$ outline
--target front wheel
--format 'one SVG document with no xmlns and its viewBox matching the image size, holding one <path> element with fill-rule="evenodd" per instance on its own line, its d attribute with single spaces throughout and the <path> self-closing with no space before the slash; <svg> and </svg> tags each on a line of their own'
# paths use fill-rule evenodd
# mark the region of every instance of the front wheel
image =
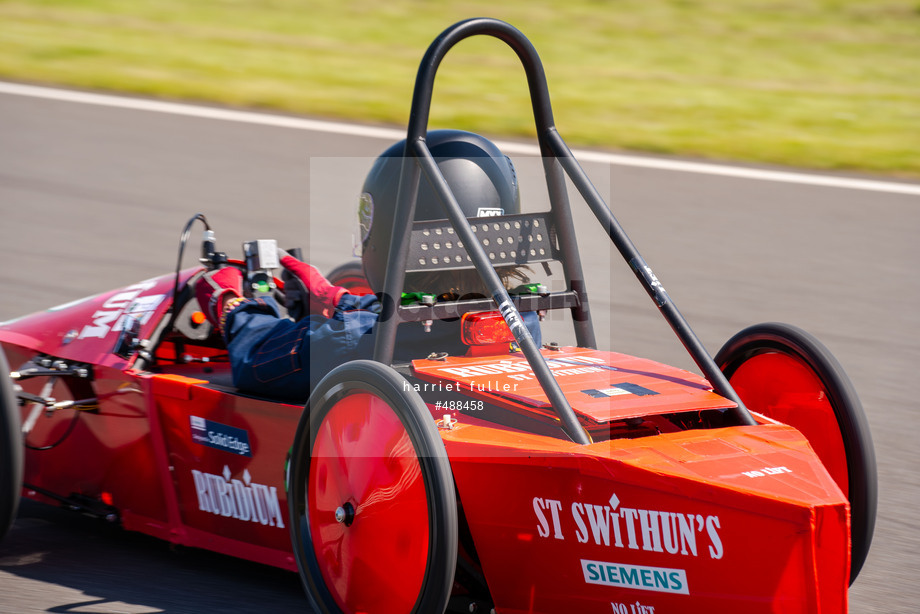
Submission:
<svg viewBox="0 0 920 614">
<path fill-rule="evenodd" d="M 446 450 L 429 411 L 416 391 L 393 368 L 371 361 L 354 361 L 335 368 L 321 381 L 311 395 L 297 430 L 291 457 L 288 495 L 290 510 L 292 543 L 301 578 L 314 607 L 321 612 L 374 613 L 443 612 L 449 599 L 456 569 L 458 520 L 456 496 Z"/>
<path fill-rule="evenodd" d="M 20 424 L 19 408 L 13 390 L 13 384 L 8 363 L 2 349 L 0 349 L 0 542 L 5 537 L 16 516 L 21 492 L 23 469 L 23 445 Z"/>
<path fill-rule="evenodd" d="M 746 328 L 730 339 L 715 356 L 715 360 L 745 405 L 751 410 L 794 427 L 803 433 L 830 474 L 851 503 L 851 585 L 855 580 L 868 554 L 874 529 L 877 504 L 877 475 L 875 455 L 867 420 L 861 403 L 843 368 L 822 343 L 803 330 L 786 324 L 766 323 Z"/>
</svg>

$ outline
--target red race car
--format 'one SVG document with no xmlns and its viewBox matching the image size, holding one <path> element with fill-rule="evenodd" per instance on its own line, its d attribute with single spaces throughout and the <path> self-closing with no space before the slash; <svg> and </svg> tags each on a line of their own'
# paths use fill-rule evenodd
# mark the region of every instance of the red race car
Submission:
<svg viewBox="0 0 920 614">
<path fill-rule="evenodd" d="M 694 612 L 845 612 L 848 589 L 866 558 L 875 522 L 876 482 L 874 451 L 860 403 L 840 365 L 815 338 L 791 326 L 765 323 L 740 332 L 711 358 L 556 132 L 541 62 L 527 38 L 506 23 L 477 18 L 451 26 L 434 41 L 421 63 L 413 100 L 373 360 L 350 361 L 329 371 L 309 394 L 305 405 L 243 393 L 233 387 L 227 349 L 200 312 L 192 288 L 206 266 L 165 275 L 0 325 L 0 426 L 0 537 L 10 527 L 20 496 L 75 508 L 170 542 L 203 548 L 299 572 L 312 606 L 320 612 L 595 612 L 623 614 Z M 551 202 L 550 211 L 466 219 L 425 142 L 435 72 L 448 49 L 473 34 L 497 37 L 517 52 L 527 76 Z M 596 348 L 565 182 L 567 175 L 701 370 L 702 376 L 652 361 Z M 477 270 L 492 299 L 441 300 L 403 293 L 406 272 L 457 269 Z M 411 362 L 394 361 L 397 328 L 459 318 L 456 329 L 468 350 L 459 356 L 421 352 Z M 535 283 L 508 293 L 493 267 L 561 262 L 566 288 L 551 292 Z M 520 313 L 570 311 L 578 344 L 537 346 Z M 231 265 L 244 271 L 254 288 L 284 296 L 293 316 L 298 313 L 297 293 L 258 258 L 260 245 Z M 422 174 L 438 193 L 445 219 L 412 223 Z M 368 289 L 362 270 L 346 264 L 329 277 L 357 293 Z"/>
</svg>

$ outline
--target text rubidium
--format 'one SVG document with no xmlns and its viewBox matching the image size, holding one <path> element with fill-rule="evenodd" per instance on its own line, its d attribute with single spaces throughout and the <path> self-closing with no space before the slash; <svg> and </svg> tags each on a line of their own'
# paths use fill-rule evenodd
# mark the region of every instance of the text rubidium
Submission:
<svg viewBox="0 0 920 614">
<path fill-rule="evenodd" d="M 229 468 L 225 466 L 222 476 L 206 473 L 193 469 L 192 473 L 200 510 L 221 516 L 280 528 L 284 528 L 282 513 L 276 487 L 253 483 L 248 470 L 244 470 L 242 479 L 231 479 Z"/>
</svg>

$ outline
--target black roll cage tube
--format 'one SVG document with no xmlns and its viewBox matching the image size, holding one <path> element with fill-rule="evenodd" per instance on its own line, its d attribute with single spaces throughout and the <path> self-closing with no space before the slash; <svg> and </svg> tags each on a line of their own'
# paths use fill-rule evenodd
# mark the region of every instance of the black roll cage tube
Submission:
<svg viewBox="0 0 920 614">
<path fill-rule="evenodd" d="M 420 65 L 414 90 L 388 257 L 374 359 L 388 365 L 392 363 L 401 309 L 394 297 L 402 296 L 410 240 L 407 230 L 412 228 L 422 171 L 435 190 L 448 218 L 513 334 L 549 401 L 562 422 L 565 433 L 577 444 L 591 444 L 591 437 L 578 420 L 490 261 L 475 235 L 427 146 L 426 140 L 430 108 L 436 71 L 447 52 L 460 41 L 476 35 L 488 35 L 505 42 L 518 55 L 526 74 L 554 221 L 561 250 L 564 276 L 569 290 L 577 297 L 571 309 L 577 342 L 580 347 L 596 347 L 574 226 L 563 173 L 567 174 L 659 310 L 717 393 L 738 404 L 730 411 L 738 424 L 753 426 L 756 422 L 641 256 L 556 130 L 542 63 L 532 44 L 519 30 L 504 22 L 489 18 L 474 18 L 457 23 L 443 31 L 429 47 Z"/>
</svg>

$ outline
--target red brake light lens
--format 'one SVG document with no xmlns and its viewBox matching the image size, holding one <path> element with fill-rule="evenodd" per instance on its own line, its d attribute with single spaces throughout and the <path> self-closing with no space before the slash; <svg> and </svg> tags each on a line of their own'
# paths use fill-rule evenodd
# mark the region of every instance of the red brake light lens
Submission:
<svg viewBox="0 0 920 614">
<path fill-rule="evenodd" d="M 462 342 L 467 345 L 486 345 L 510 342 L 515 340 L 511 331 L 499 312 L 493 311 L 489 312 L 465 313 L 461 319 Z"/>
</svg>

